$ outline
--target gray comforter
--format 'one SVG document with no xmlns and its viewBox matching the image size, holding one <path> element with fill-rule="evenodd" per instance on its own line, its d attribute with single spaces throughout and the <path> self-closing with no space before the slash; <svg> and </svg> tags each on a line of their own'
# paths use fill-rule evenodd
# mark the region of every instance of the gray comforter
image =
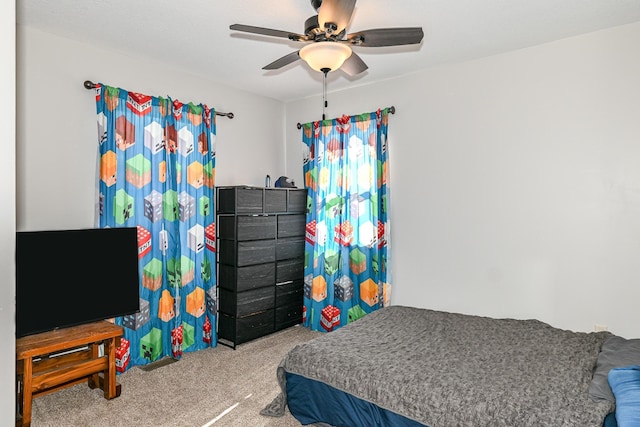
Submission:
<svg viewBox="0 0 640 427">
<path fill-rule="evenodd" d="M 605 416 L 613 410 L 613 405 L 607 401 L 595 402 L 589 398 L 588 389 L 601 345 L 611 333 L 579 333 L 558 329 L 536 320 L 495 319 L 399 306 L 391 306 L 377 311 L 347 326 L 294 348 L 286 356 L 278 369 L 278 376 L 283 392 L 262 413 L 269 415 L 283 414 L 286 404 L 284 371 L 317 380 L 431 427 L 472 426 L 542 426 L 601 427 Z"/>
</svg>

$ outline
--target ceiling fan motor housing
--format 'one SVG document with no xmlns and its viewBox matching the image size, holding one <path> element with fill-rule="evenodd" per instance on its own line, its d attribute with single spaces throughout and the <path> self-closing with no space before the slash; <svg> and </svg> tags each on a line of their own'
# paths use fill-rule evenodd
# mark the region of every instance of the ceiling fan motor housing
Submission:
<svg viewBox="0 0 640 427">
<path fill-rule="evenodd" d="M 322 4 L 322 0 L 311 0 L 311 4 L 314 9 L 315 10 L 317 11 L 321 5 Z"/>
<path fill-rule="evenodd" d="M 334 40 L 339 40 L 345 35 L 346 31 L 344 30 L 339 33 L 335 33 L 336 25 L 332 23 L 326 23 L 325 26 L 327 28 L 321 29 L 319 25 L 318 15 L 315 15 L 308 18 L 305 22 L 305 28 L 304 32 L 307 36 L 315 41 Z"/>
<path fill-rule="evenodd" d="M 305 22 L 304 28 L 305 26 L 304 34 L 305 34 L 311 37 L 315 37 L 317 35 L 321 33 L 318 22 L 318 15 L 314 15 L 314 16 L 309 17 Z"/>
</svg>

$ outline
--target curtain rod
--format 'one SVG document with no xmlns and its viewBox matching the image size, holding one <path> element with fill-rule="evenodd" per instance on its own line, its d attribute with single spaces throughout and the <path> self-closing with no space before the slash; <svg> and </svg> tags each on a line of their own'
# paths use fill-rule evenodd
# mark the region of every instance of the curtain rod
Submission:
<svg viewBox="0 0 640 427">
<path fill-rule="evenodd" d="M 84 81 L 84 87 L 87 89 L 94 89 L 98 86 L 97 85 L 89 80 Z M 226 113 L 215 111 L 216 115 L 219 116 L 224 116 L 230 118 L 228 119 L 233 119 L 234 117 L 234 113 L 230 112 Z"/>
<path fill-rule="evenodd" d="M 389 106 L 389 111 L 391 114 L 395 114 L 395 106 L 391 106 L 390 108 Z M 302 128 L 302 124 L 301 123 L 297 123 L 297 128 L 300 129 Z"/>
</svg>

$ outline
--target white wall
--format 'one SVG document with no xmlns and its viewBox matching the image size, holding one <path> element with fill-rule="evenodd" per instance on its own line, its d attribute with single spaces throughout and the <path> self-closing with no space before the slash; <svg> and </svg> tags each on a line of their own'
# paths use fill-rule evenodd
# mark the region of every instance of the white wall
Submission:
<svg viewBox="0 0 640 427">
<path fill-rule="evenodd" d="M 0 126 L 2 130 L 0 164 L 0 198 L 2 207 L 0 209 L 0 325 L 0 345 L 5 351 L 0 352 L 0 425 L 13 425 L 15 421 L 15 350 L 15 281 L 15 131 L 15 13 L 15 2 L 0 2 L 0 55 L 3 59 L 0 63 Z"/>
<path fill-rule="evenodd" d="M 640 337 L 640 79 L 640 22 L 489 58 L 442 67 L 373 85 L 328 94 L 331 117 L 372 111 L 395 104 L 397 113 L 390 118 L 392 257 L 394 286 L 391 303 L 498 317 L 536 318 L 565 329 L 592 331 L 596 323 L 607 325 L 612 332 L 627 337 Z M 300 131 L 295 126 L 321 117 L 321 97 L 315 97 L 286 104 L 287 167 L 290 175 L 302 183 Z"/>
<path fill-rule="evenodd" d="M 284 106 L 281 102 L 209 82 L 205 78 L 168 65 L 97 48 L 80 42 L 54 36 L 28 27 L 18 26 L 17 65 L 18 69 L 17 166 L 17 226 L 19 230 L 59 229 L 89 227 L 94 225 L 95 179 L 97 144 L 96 110 L 94 93 L 83 87 L 83 81 L 90 80 L 149 95 L 168 96 L 187 102 L 204 103 L 223 112 L 233 112 L 236 118 L 217 117 L 216 185 L 264 185 L 265 174 L 285 175 L 283 126 Z"/>
</svg>

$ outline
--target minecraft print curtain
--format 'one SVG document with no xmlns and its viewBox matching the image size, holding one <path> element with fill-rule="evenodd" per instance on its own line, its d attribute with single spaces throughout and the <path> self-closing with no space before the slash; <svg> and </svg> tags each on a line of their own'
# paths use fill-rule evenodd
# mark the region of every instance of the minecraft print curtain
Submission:
<svg viewBox="0 0 640 427">
<path fill-rule="evenodd" d="M 115 323 L 124 327 L 124 338 L 116 352 L 118 372 L 123 372 L 133 366 L 151 363 L 166 356 L 178 358 L 186 351 L 193 351 L 216 345 L 216 295 L 214 206 L 215 138 L 216 133 L 215 112 L 204 105 L 185 104 L 169 98 L 154 97 L 99 84 L 96 89 L 96 99 L 99 151 L 98 190 L 99 227 L 138 227 L 138 239 L 140 310 L 137 314 L 116 318 Z"/>
<path fill-rule="evenodd" d="M 302 128 L 304 159 L 303 169 L 308 196 L 308 206 L 305 249 L 304 324 L 313 330 L 332 331 L 388 304 L 391 290 L 390 277 L 388 268 L 389 256 L 388 232 L 389 226 L 388 205 L 389 187 L 387 178 L 388 168 L 387 134 L 388 128 L 388 109 L 354 116 L 343 116 L 336 119 L 306 123 Z"/>
</svg>

